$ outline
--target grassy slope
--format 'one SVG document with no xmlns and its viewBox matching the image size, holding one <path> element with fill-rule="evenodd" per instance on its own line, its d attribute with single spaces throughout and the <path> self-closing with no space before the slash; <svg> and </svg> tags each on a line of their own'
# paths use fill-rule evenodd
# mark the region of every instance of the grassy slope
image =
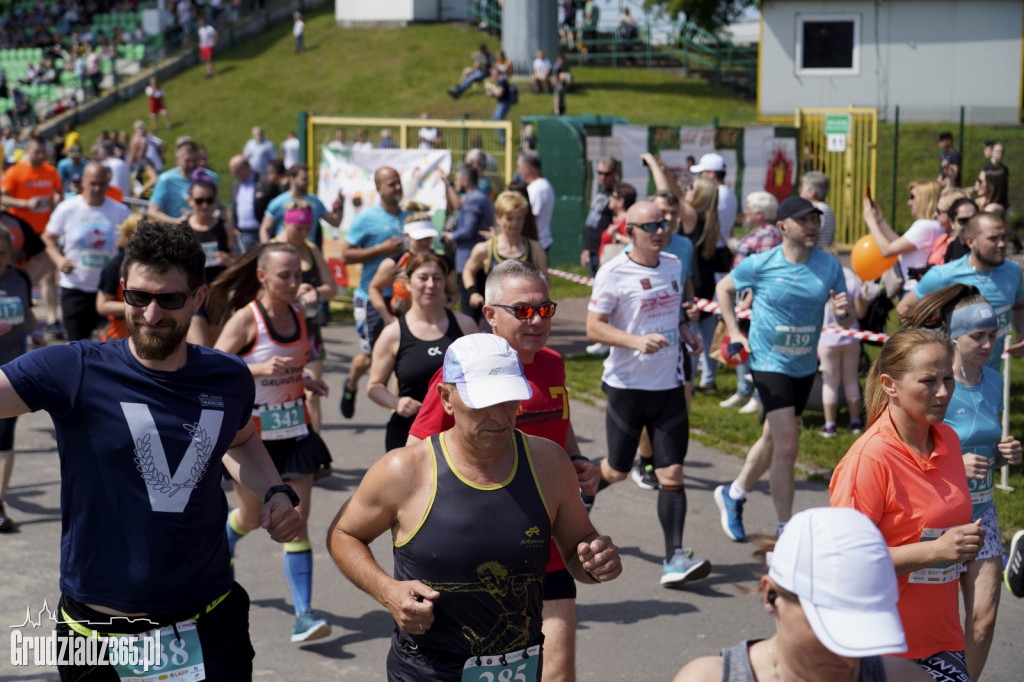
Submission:
<svg viewBox="0 0 1024 682">
<path fill-rule="evenodd" d="M 296 112 L 302 108 L 329 115 L 369 115 L 411 117 L 425 111 L 438 118 L 488 118 L 494 102 L 473 90 L 457 102 L 444 94 L 483 36 L 477 31 L 453 25 L 424 25 L 392 30 L 340 29 L 334 25 L 332 12 L 325 11 L 308 17 L 306 39 L 309 52 L 293 56 L 289 22 L 217 58 L 217 77 L 208 82 L 197 67 L 164 84 L 175 129 L 163 137 L 189 135 L 207 145 L 214 169 L 225 170 L 228 157 L 240 151 L 253 125 L 263 125 L 270 139 L 279 142 L 296 125 Z M 714 115 L 726 123 L 752 120 L 753 105 L 695 79 L 681 79 L 668 73 L 630 69 L 574 68 L 579 87 L 568 97 L 570 113 L 618 114 L 638 123 L 677 121 L 708 124 Z M 692 421 L 701 442 L 742 455 L 760 432 L 756 417 L 719 409 L 716 404 L 735 387 L 735 374 L 723 370 L 719 376 L 720 395 L 695 397 Z M 901 206 L 906 183 L 912 178 L 934 176 L 936 164 L 934 133 L 939 128 L 956 130 L 953 124 L 901 126 L 898 196 Z M 834 465 L 854 440 L 848 433 L 826 441 L 815 434 L 822 421 L 820 413 L 807 413 L 801 435 L 801 457 L 805 462 L 827 469 Z M 1008 140 L 1007 162 L 1014 178 L 1024 177 L 1024 157 L 1014 158 L 1014 149 L 1024 148 L 1024 132 L 1014 128 L 970 128 L 964 166 L 971 170 L 980 166 L 980 141 L 991 138 Z M 128 129 L 134 119 L 146 116 L 146 100 L 139 97 L 80 127 L 84 140 L 93 140 L 102 129 Z M 568 358 L 569 382 L 574 394 L 601 398 L 599 358 Z M 879 173 L 876 194 L 884 207 L 891 198 L 892 125 L 880 128 Z M 1004 532 L 1024 526 L 1024 496 L 997 494 Z M 1024 435 L 1024 367 L 1017 363 L 1014 376 L 1012 432 Z M 512 113 L 517 116 L 550 113 L 550 99 L 524 93 Z M 590 295 L 586 287 L 556 280 L 553 292 L 555 298 Z M 902 206 L 896 222 L 899 229 L 909 225 L 909 215 Z M 1011 483 L 1024 488 L 1024 478 L 1017 472 Z M 1017 203 L 1024 206 L 1024 187 Z M 487 40 L 496 50 L 498 41 Z"/>
</svg>

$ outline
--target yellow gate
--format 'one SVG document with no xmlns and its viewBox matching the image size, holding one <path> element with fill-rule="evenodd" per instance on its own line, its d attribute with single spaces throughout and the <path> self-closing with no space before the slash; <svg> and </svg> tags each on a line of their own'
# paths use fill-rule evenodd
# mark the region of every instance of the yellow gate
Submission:
<svg viewBox="0 0 1024 682">
<path fill-rule="evenodd" d="M 835 213 L 836 219 L 835 244 L 840 245 L 851 245 L 867 231 L 863 223 L 862 199 L 868 191 L 874 199 L 876 188 L 877 140 L 878 126 L 876 109 L 851 107 L 844 109 L 800 109 L 796 111 L 794 125 L 798 129 L 802 171 L 819 170 L 829 177 L 831 188 L 826 201 Z"/>
</svg>

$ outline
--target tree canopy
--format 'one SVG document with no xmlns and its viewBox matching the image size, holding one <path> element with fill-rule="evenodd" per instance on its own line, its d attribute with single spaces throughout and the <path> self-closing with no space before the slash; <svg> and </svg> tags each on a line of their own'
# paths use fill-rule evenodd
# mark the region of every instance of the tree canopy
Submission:
<svg viewBox="0 0 1024 682">
<path fill-rule="evenodd" d="M 756 0 L 644 0 L 644 6 L 650 9 L 659 8 L 675 20 L 681 14 L 685 14 L 688 20 L 710 32 L 715 32 L 719 29 L 731 23 L 748 7 L 755 4 Z"/>
</svg>

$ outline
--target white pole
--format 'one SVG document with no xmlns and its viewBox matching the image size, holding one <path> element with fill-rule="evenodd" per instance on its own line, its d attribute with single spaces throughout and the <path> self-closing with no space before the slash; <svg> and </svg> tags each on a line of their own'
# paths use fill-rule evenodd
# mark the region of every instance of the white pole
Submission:
<svg viewBox="0 0 1024 682">
<path fill-rule="evenodd" d="M 1002 430 L 1002 438 L 1009 436 L 1010 390 L 1011 358 L 1008 353 L 1010 345 L 1010 337 L 1008 333 L 1004 338 L 1004 346 L 1003 353 L 1006 357 L 1003 363 L 1003 376 L 1004 380 L 1003 395 Z M 1000 482 L 995 486 L 1006 492 L 1013 492 L 1015 489 L 1008 484 L 1009 472 L 1009 465 L 1005 464 L 1001 467 L 1000 474 Z"/>
</svg>

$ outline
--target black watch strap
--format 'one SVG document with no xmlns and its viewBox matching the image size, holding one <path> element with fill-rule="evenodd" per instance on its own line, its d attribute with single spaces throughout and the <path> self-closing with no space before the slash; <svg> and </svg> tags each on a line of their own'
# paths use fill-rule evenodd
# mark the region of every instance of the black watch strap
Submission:
<svg viewBox="0 0 1024 682">
<path fill-rule="evenodd" d="M 293 507 L 297 507 L 300 503 L 300 499 L 290 484 L 279 484 L 269 488 L 265 494 L 264 503 L 268 502 L 273 495 L 277 493 L 285 493 L 289 498 Z"/>
</svg>

